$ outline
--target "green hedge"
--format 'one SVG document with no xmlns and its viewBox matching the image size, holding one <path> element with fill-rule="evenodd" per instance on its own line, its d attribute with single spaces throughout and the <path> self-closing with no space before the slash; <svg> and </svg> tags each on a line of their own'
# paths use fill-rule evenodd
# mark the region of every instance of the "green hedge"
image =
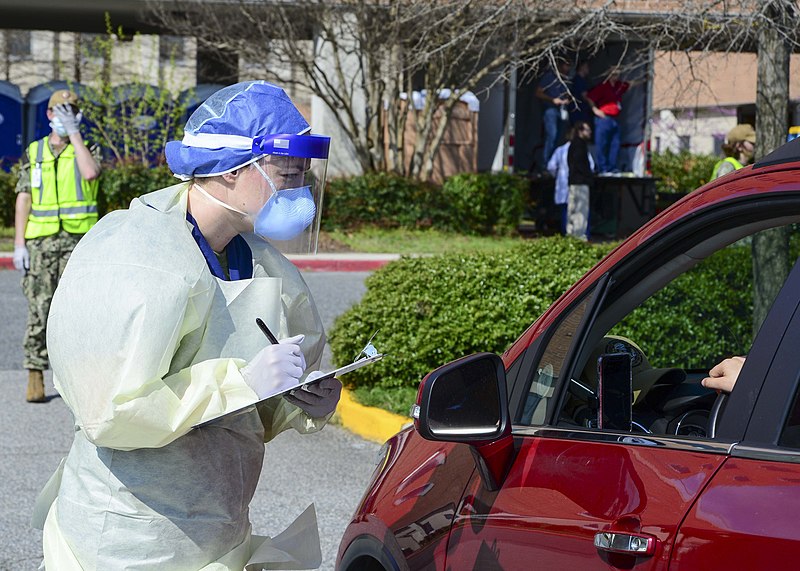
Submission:
<svg viewBox="0 0 800 571">
<path fill-rule="evenodd" d="M 324 230 L 351 230 L 366 226 L 372 226 L 384 228 L 423 228 L 432 226 L 444 216 L 444 207 L 434 185 L 423 183 L 390 173 L 369 173 L 361 176 L 334 179 L 329 182 L 325 191 L 322 221 Z"/>
<path fill-rule="evenodd" d="M 419 381 L 431 370 L 451 360 L 478 351 L 502 352 L 569 286 L 612 248 L 612 244 L 593 245 L 567 238 L 556 237 L 531 241 L 500 255 L 458 255 L 400 260 L 385 267 L 367 278 L 367 290 L 361 302 L 337 319 L 329 339 L 335 363 L 350 361 L 373 331 L 380 330 L 373 343 L 388 356 L 381 362 L 349 374 L 345 379 L 361 402 L 406 414 L 415 396 Z M 718 252 L 650 298 L 610 332 L 628 337 L 640 345 L 654 367 L 710 368 L 723 357 L 746 353 L 751 343 L 752 302 L 750 248 L 747 242 Z M 797 239 L 793 243 L 793 255 L 798 254 Z"/>
<path fill-rule="evenodd" d="M 528 188 L 528 180 L 520 176 L 504 173 L 459 174 L 448 178 L 441 187 L 430 183 L 423 183 L 389 173 L 369 173 L 364 175 L 332 180 L 326 189 L 324 211 L 322 221 L 324 230 L 354 230 L 364 227 L 417 229 L 430 227 L 467 234 L 507 234 L 516 230 L 523 210 Z"/>
<path fill-rule="evenodd" d="M 466 173 L 453 176 L 446 179 L 441 189 L 441 197 L 448 206 L 450 230 L 471 234 L 489 235 L 494 234 L 509 234 L 516 231 L 524 208 L 530 182 L 521 176 L 505 173 L 487 174 Z"/>
<path fill-rule="evenodd" d="M 15 188 L 18 177 L 16 173 L 16 169 L 12 169 L 10 173 L 0 170 L 0 218 L 4 227 L 14 227 L 15 204 L 16 198 Z"/>
<path fill-rule="evenodd" d="M 689 193 L 710 181 L 714 166 L 721 158 L 712 155 L 694 154 L 684 151 L 677 153 L 667 151 L 660 153 L 653 153 L 651 159 L 652 174 L 656 179 L 656 191 L 663 193 Z"/>
<path fill-rule="evenodd" d="M 147 167 L 137 162 L 112 168 L 104 168 L 100 177 L 100 193 L 98 201 L 99 211 L 103 214 L 114 210 L 128 208 L 132 199 L 139 196 L 176 183 L 178 180 L 172 176 L 171 172 L 167 166 Z"/>
</svg>

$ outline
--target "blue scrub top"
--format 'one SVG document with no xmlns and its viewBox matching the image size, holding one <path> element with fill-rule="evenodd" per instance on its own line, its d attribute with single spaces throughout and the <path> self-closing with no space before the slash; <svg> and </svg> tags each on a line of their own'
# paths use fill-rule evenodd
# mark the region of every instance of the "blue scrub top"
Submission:
<svg viewBox="0 0 800 571">
<path fill-rule="evenodd" d="M 227 257 L 229 278 L 225 273 L 216 255 L 200 230 L 195 219 L 187 211 L 186 218 L 192 225 L 192 235 L 204 257 L 212 274 L 217 278 L 227 281 L 232 281 L 252 278 L 253 268 L 252 251 L 242 236 L 236 235 L 226 246 L 225 253 Z"/>
</svg>

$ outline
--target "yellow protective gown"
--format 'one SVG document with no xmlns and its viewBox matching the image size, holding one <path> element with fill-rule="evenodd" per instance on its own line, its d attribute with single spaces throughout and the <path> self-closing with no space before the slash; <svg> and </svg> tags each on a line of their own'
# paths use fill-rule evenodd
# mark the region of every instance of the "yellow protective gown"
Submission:
<svg viewBox="0 0 800 571">
<path fill-rule="evenodd" d="M 69 454 L 40 496 L 33 519 L 44 520 L 44 563 L 47 570 L 173 569 L 204 570 L 298 569 L 319 566 L 319 542 L 312 508 L 274 540 L 252 536 L 247 511 L 258 481 L 264 453 L 264 443 L 289 426 L 303 433 L 319 430 L 328 419 L 313 419 L 279 396 L 254 407 L 257 397 L 238 371 L 268 342 L 253 321 L 261 316 L 280 337 L 304 334 L 303 349 L 310 371 L 318 367 L 325 340 L 321 322 L 303 278 L 292 264 L 270 245 L 254 243 L 254 278 L 227 283 L 212 276 L 186 222 L 187 182 L 135 199 L 129 210 L 107 214 L 76 246 L 55 294 L 48 321 L 48 347 L 56 388 L 75 416 L 75 438 Z M 243 407 L 245 411 L 193 430 L 194 425 Z"/>
</svg>

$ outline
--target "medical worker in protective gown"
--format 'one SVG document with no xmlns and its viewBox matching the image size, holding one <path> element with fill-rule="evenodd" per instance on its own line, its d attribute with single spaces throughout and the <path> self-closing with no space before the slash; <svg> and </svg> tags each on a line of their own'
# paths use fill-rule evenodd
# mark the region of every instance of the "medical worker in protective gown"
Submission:
<svg viewBox="0 0 800 571">
<path fill-rule="evenodd" d="M 265 82 L 245 82 L 224 88 L 210 97 L 188 120 L 183 140 L 167 143 L 166 154 L 170 169 L 184 182 L 134 199 L 129 210 L 109 213 L 78 243 L 57 289 L 49 316 L 48 341 L 56 388 L 75 416 L 75 436 L 70 452 L 39 497 L 33 521 L 43 526 L 44 565 L 47 570 L 233 570 L 314 568 L 319 565 L 319 542 L 313 508 L 308 509 L 283 533 L 272 539 L 252 535 L 248 512 L 264 458 L 264 443 L 289 427 L 305 434 L 319 430 L 334 412 L 342 386 L 335 378 L 316 381 L 310 388 L 256 402 L 316 373 L 326 338 L 308 288 L 295 268 L 274 246 L 295 243 L 319 226 L 318 200 L 325 173 L 314 166 L 327 158 L 329 138 L 310 135 L 307 123 L 282 90 Z M 271 345 L 254 321 L 261 317 L 280 341 Z"/>
</svg>

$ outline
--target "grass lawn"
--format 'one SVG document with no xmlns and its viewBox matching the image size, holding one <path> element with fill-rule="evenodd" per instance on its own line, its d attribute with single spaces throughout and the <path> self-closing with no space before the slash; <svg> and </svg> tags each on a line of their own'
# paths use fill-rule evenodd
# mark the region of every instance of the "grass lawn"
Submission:
<svg viewBox="0 0 800 571">
<path fill-rule="evenodd" d="M 470 236 L 434 230 L 364 229 L 353 232 L 325 232 L 321 234 L 319 251 L 348 251 L 370 253 L 431 254 L 503 251 L 524 239 L 517 236 L 512 237 L 484 236 Z"/>
</svg>

